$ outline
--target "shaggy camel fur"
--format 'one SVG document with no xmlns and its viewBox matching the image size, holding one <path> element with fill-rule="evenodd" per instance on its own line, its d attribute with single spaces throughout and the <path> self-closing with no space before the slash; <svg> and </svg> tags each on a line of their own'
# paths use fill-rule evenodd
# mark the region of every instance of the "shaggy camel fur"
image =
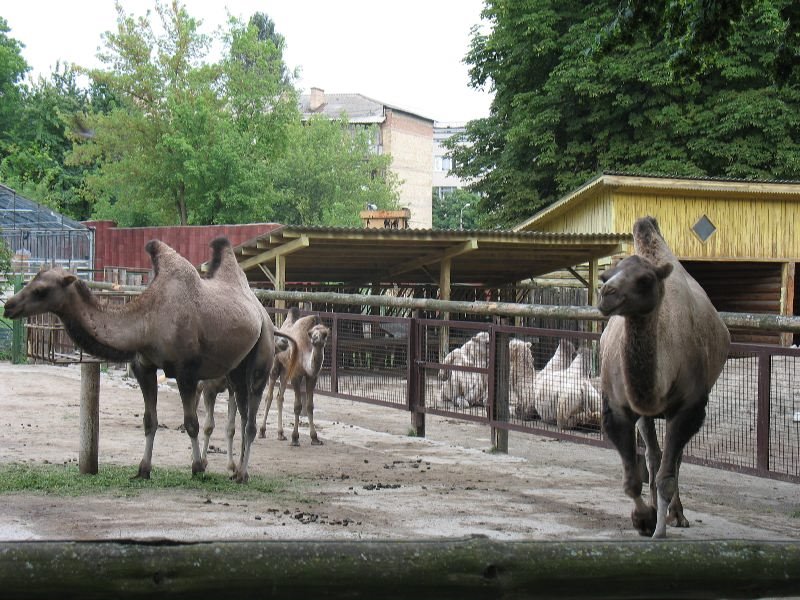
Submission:
<svg viewBox="0 0 800 600">
<path fill-rule="evenodd" d="M 57 314 L 74 343 L 90 354 L 112 361 L 132 361 L 133 371 L 142 391 L 145 407 L 144 414 L 145 450 L 136 477 L 150 478 L 154 438 L 158 428 L 157 409 L 157 368 L 176 379 L 184 410 L 184 425 L 192 443 L 192 474 L 205 471 L 197 439 L 199 428 L 196 410 L 196 389 L 199 380 L 229 375 L 235 390 L 244 430 L 241 459 L 234 479 L 246 482 L 250 445 L 256 434 L 255 416 L 274 356 L 273 325 L 251 290 L 227 239 L 219 238 L 211 242 L 212 254 L 208 278 L 202 278 L 190 263 L 167 245 L 157 240 L 149 241 L 145 248 L 152 261 L 155 277 L 147 289 L 136 299 L 120 308 L 101 304 L 82 281 L 59 268 L 42 271 L 22 290 L 7 302 L 4 313 L 12 319 L 50 312 Z"/>
<path fill-rule="evenodd" d="M 443 367 L 439 372 L 438 376 L 441 381 L 441 400 L 452 402 L 457 407 L 481 406 L 485 404 L 488 394 L 488 376 L 484 373 L 469 371 L 455 371 Z M 484 368 L 488 367 L 489 347 L 489 333 L 480 331 L 461 346 L 449 352 L 442 362 L 448 365 Z"/>
<path fill-rule="evenodd" d="M 294 392 L 294 424 L 291 445 L 299 446 L 299 419 L 301 411 L 305 411 L 309 421 L 309 431 L 312 445 L 323 445 L 318 437 L 314 423 L 314 391 L 324 358 L 324 350 L 330 331 L 315 314 L 301 317 L 297 307 L 292 307 L 281 329 L 296 341 L 296 347 L 277 354 L 270 376 L 264 415 L 260 429 L 260 437 L 265 437 L 267 416 L 272 402 L 275 383 L 280 377 L 280 383 L 277 397 L 278 417 L 278 440 L 285 440 L 283 425 L 283 404 L 286 385 L 291 381 Z M 296 363 L 296 367 L 291 367 L 292 362 Z"/>
<path fill-rule="evenodd" d="M 510 405 L 516 406 L 533 404 L 533 390 L 536 374 L 537 376 L 531 349 L 533 343 L 514 338 L 509 341 L 509 385 Z"/>
<path fill-rule="evenodd" d="M 590 348 L 585 347 L 580 349 L 570 365 L 563 373 L 563 377 L 557 399 L 557 426 L 562 429 L 568 429 L 583 426 L 598 427 L 600 423 L 602 398 L 599 390 L 599 379 L 596 383 L 591 379 L 592 367 L 592 352 Z"/>
<path fill-rule="evenodd" d="M 710 391 L 721 372 L 729 351 L 730 334 L 704 291 L 680 264 L 664 240 L 654 217 L 645 217 L 636 221 L 633 228 L 635 254 L 603 274 L 598 308 L 606 315 L 612 315 L 602 335 L 600 345 L 603 400 L 602 419 L 604 431 L 617 448 L 623 463 L 625 492 L 634 502 L 632 524 L 641 534 L 661 538 L 666 537 L 666 524 L 688 527 L 678 493 L 678 473 L 684 447 L 702 426 Z M 645 442 L 650 485 L 650 506 L 641 498 L 642 480 L 637 464 L 636 433 L 637 426 Z M 656 416 L 666 419 L 663 456 L 658 445 L 653 420 Z"/>
<path fill-rule="evenodd" d="M 570 340 L 562 339 L 553 355 L 545 366 L 537 375 L 534 381 L 531 401 L 518 404 L 515 410 L 516 417 L 525 420 L 541 419 L 550 422 L 555 422 L 557 401 L 564 370 L 568 368 L 572 362 L 575 349 Z"/>
</svg>

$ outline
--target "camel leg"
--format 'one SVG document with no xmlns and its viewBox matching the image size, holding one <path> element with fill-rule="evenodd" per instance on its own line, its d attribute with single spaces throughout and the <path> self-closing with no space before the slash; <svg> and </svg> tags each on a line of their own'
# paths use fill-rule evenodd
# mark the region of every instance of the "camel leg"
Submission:
<svg viewBox="0 0 800 600">
<path fill-rule="evenodd" d="M 182 371 L 177 374 L 176 380 L 178 387 L 182 402 L 184 415 L 184 427 L 190 438 L 192 450 L 192 474 L 203 473 L 205 468 L 202 458 L 198 440 L 199 428 L 199 423 L 196 410 L 196 392 L 198 381 L 192 374 L 188 374 Z"/>
<path fill-rule="evenodd" d="M 150 479 L 153 447 L 155 435 L 158 428 L 157 407 L 157 371 L 155 367 L 142 365 L 138 360 L 134 360 L 132 364 L 133 372 L 142 392 L 144 401 L 144 409 L 143 424 L 145 435 L 145 450 L 135 478 Z"/>
<path fill-rule="evenodd" d="M 267 437 L 267 416 L 272 405 L 272 396 L 275 389 L 275 383 L 280 375 L 281 373 L 280 363 L 276 360 L 269 375 L 269 386 L 267 389 L 267 394 L 266 407 L 264 411 L 264 417 L 261 422 L 261 426 L 258 431 L 258 437 L 263 438 Z M 282 427 L 282 423 L 278 420 L 278 430 L 281 431 Z M 277 439 L 281 439 L 279 435 Z"/>
<path fill-rule="evenodd" d="M 650 491 L 650 504 L 656 508 L 657 497 L 656 480 L 655 475 L 660 467 L 661 459 L 661 452 L 655 429 L 654 421 L 652 417 L 640 417 L 637 423 L 637 428 L 645 444 L 645 453 L 648 476 L 648 480 Z"/>
<path fill-rule="evenodd" d="M 281 374 L 277 400 L 277 409 L 278 413 L 277 420 L 277 439 L 281 441 L 286 441 L 283 425 L 283 411 L 285 396 L 285 391 L 287 384 L 287 380 L 285 374 Z"/>
<path fill-rule="evenodd" d="M 688 442 L 700 429 L 705 418 L 705 408 L 709 394 L 705 394 L 703 400 L 687 407 L 667 419 L 662 460 L 656 479 L 658 496 L 656 529 L 653 534 L 654 538 L 666 538 L 667 515 L 669 507 L 678 491 L 678 478 L 679 464 L 684 447 Z"/>
<path fill-rule="evenodd" d="M 657 517 L 656 509 L 644 502 L 641 496 L 642 486 L 642 480 L 637 458 L 635 429 L 636 417 L 628 408 L 614 410 L 609 404 L 607 398 L 604 393 L 602 415 L 604 432 L 617 449 L 622 460 L 624 473 L 623 488 L 627 496 L 634 500 L 634 508 L 631 514 L 631 518 L 634 528 L 642 535 L 651 536 L 655 530 Z"/>
<path fill-rule="evenodd" d="M 212 390 L 203 385 L 202 395 L 206 414 L 203 427 L 204 436 L 204 440 L 201 458 L 204 467 L 208 466 L 207 454 L 211 436 L 215 427 L 214 411 L 215 407 L 216 395 Z"/>
<path fill-rule="evenodd" d="M 242 430 L 242 451 L 238 471 L 235 476 L 235 480 L 239 483 L 245 483 L 249 480 L 248 467 L 250 451 L 257 432 L 257 414 L 263 392 L 266 386 L 273 363 L 271 341 L 267 341 L 262 328 L 262 336 L 246 358 L 236 371 L 241 374 L 236 396 L 237 406 L 241 416 Z"/>
<path fill-rule="evenodd" d="M 228 402 L 228 408 L 226 432 L 226 437 L 228 460 L 227 469 L 235 473 L 236 471 L 236 467 L 233 450 L 233 442 L 235 434 L 237 407 L 234 391 L 229 391 Z"/>
<path fill-rule="evenodd" d="M 294 426 L 291 438 L 291 446 L 299 446 L 299 419 L 303 404 L 303 387 L 300 378 L 296 378 L 293 382 L 294 396 Z"/>
<path fill-rule="evenodd" d="M 684 516 L 682 504 L 680 500 L 678 486 L 676 485 L 675 492 L 668 508 L 667 519 L 667 524 L 674 527 L 687 528 L 689 527 L 688 519 Z M 682 451 L 676 466 L 676 481 L 677 481 L 682 459 Z"/>
<path fill-rule="evenodd" d="M 312 445 L 323 445 L 323 443 L 318 437 L 314 423 L 314 397 L 313 393 L 316 385 L 316 377 L 305 376 L 305 406 L 309 421 L 309 428 Z"/>
</svg>

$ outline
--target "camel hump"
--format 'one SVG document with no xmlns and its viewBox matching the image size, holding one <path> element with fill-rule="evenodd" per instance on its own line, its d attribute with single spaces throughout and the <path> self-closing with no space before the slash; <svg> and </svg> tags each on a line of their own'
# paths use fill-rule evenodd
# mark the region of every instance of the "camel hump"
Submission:
<svg viewBox="0 0 800 600">
<path fill-rule="evenodd" d="M 207 278 L 211 278 L 215 275 L 222 263 L 224 258 L 226 249 L 231 248 L 231 242 L 225 237 L 217 237 L 211 241 L 209 245 L 212 250 L 212 256 L 206 276 Z"/>
<path fill-rule="evenodd" d="M 300 311 L 298 307 L 294 306 L 292 306 L 289 310 L 288 317 L 292 322 L 297 321 L 300 317 Z"/>
<path fill-rule="evenodd" d="M 649 216 L 645 216 L 636 220 L 633 227 L 634 248 L 636 254 L 646 257 L 656 264 L 664 262 L 673 262 L 677 260 L 670 249 L 662 234 L 656 218 Z"/>
<path fill-rule="evenodd" d="M 150 256 L 154 271 L 154 277 L 158 275 L 160 270 L 163 265 L 162 257 L 168 252 L 175 253 L 173 249 L 165 243 L 157 239 L 153 239 L 146 243 L 145 250 Z"/>
</svg>

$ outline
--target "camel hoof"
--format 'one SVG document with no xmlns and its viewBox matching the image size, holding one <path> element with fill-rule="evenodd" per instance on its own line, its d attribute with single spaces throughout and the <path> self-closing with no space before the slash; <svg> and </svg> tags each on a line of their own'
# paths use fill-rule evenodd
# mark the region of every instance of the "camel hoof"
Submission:
<svg viewBox="0 0 800 600">
<path fill-rule="evenodd" d="M 259 431 L 259 435 L 258 437 L 262 439 L 266 438 L 266 431 L 265 427 L 261 427 Z"/>
<path fill-rule="evenodd" d="M 150 472 L 143 472 L 139 471 L 136 475 L 131 477 L 131 481 L 140 480 L 150 480 Z"/>
<path fill-rule="evenodd" d="M 669 513 L 667 519 L 667 524 L 673 527 L 680 528 L 686 528 L 690 527 L 688 519 L 681 513 Z"/>
<path fill-rule="evenodd" d="M 299 447 L 300 446 L 299 439 L 295 439 L 293 438 L 291 442 L 291 446 Z"/>
<path fill-rule="evenodd" d="M 649 509 L 643 513 L 639 513 L 635 508 L 631 514 L 631 520 L 634 527 L 641 536 L 652 537 L 655 531 L 657 519 L 656 509 L 650 506 Z"/>
<path fill-rule="evenodd" d="M 237 483 L 241 484 L 248 483 L 249 479 L 249 475 L 245 472 L 244 474 L 240 473 L 238 473 L 232 476 L 231 479 Z"/>
<path fill-rule="evenodd" d="M 201 461 L 193 462 L 192 467 L 192 475 L 200 474 L 205 472 L 205 469 L 206 465 L 204 465 L 202 459 Z"/>
<path fill-rule="evenodd" d="M 311 445 L 323 445 L 323 442 L 317 438 L 313 438 L 311 441 Z"/>
<path fill-rule="evenodd" d="M 287 439 L 285 435 L 281 432 L 279 432 L 277 438 L 280 441 L 286 441 Z"/>
</svg>

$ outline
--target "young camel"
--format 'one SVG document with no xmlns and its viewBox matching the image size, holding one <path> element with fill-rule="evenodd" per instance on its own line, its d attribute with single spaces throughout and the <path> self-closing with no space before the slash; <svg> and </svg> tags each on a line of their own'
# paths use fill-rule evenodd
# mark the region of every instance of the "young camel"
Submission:
<svg viewBox="0 0 800 600">
<path fill-rule="evenodd" d="M 157 368 L 176 379 L 183 406 L 185 428 L 191 440 L 193 475 L 205 470 L 197 439 L 199 428 L 196 410 L 196 390 L 198 381 L 228 375 L 234 387 L 244 430 L 241 459 L 234 477 L 238 482 L 247 482 L 250 445 L 256 434 L 256 412 L 274 357 L 273 325 L 250 288 L 227 239 L 219 238 L 211 242 L 212 256 L 208 278 L 202 278 L 191 264 L 166 244 L 157 240 L 148 242 L 145 248 L 152 261 L 155 277 L 147 289 L 135 300 L 121 307 L 112 307 L 100 303 L 81 280 L 59 268 L 42 271 L 24 288 L 6 303 L 5 315 L 13 319 L 51 312 L 60 318 L 73 341 L 86 352 L 111 361 L 132 361 L 133 371 L 142 391 L 145 406 L 144 415 L 145 449 L 136 477 L 150 479 L 154 439 L 157 428 Z"/>
<path fill-rule="evenodd" d="M 602 335 L 600 343 L 603 429 L 618 451 L 623 461 L 625 493 L 635 502 L 631 521 L 640 534 L 660 538 L 666 537 L 666 524 L 688 527 L 679 496 L 678 473 L 684 447 L 702 426 L 710 391 L 721 372 L 729 351 L 731 336 L 704 291 L 684 269 L 666 244 L 654 217 L 644 217 L 636 221 L 633 228 L 635 253 L 604 273 L 598 308 L 606 315 L 612 315 Z M 644 438 L 650 485 L 650 505 L 641 498 L 642 480 L 637 464 L 636 428 Z M 653 420 L 656 416 L 666 418 L 663 457 L 659 448 Z"/>
<path fill-rule="evenodd" d="M 292 307 L 280 331 L 290 335 L 296 342 L 296 348 L 291 348 L 277 354 L 269 379 L 265 410 L 259 434 L 262 438 L 266 436 L 266 421 L 272 402 L 275 383 L 280 378 L 277 400 L 278 414 L 278 440 L 285 440 L 283 425 L 283 404 L 286 385 L 291 381 L 294 392 L 294 425 L 291 444 L 299 447 L 299 419 L 301 411 L 305 409 L 309 422 L 309 431 L 312 445 L 324 444 L 318 437 L 314 423 L 314 407 L 313 394 L 324 358 L 324 350 L 329 334 L 329 329 L 321 323 L 317 315 L 300 316 L 298 307 Z M 292 369 L 289 365 L 294 361 L 298 365 Z"/>
</svg>

